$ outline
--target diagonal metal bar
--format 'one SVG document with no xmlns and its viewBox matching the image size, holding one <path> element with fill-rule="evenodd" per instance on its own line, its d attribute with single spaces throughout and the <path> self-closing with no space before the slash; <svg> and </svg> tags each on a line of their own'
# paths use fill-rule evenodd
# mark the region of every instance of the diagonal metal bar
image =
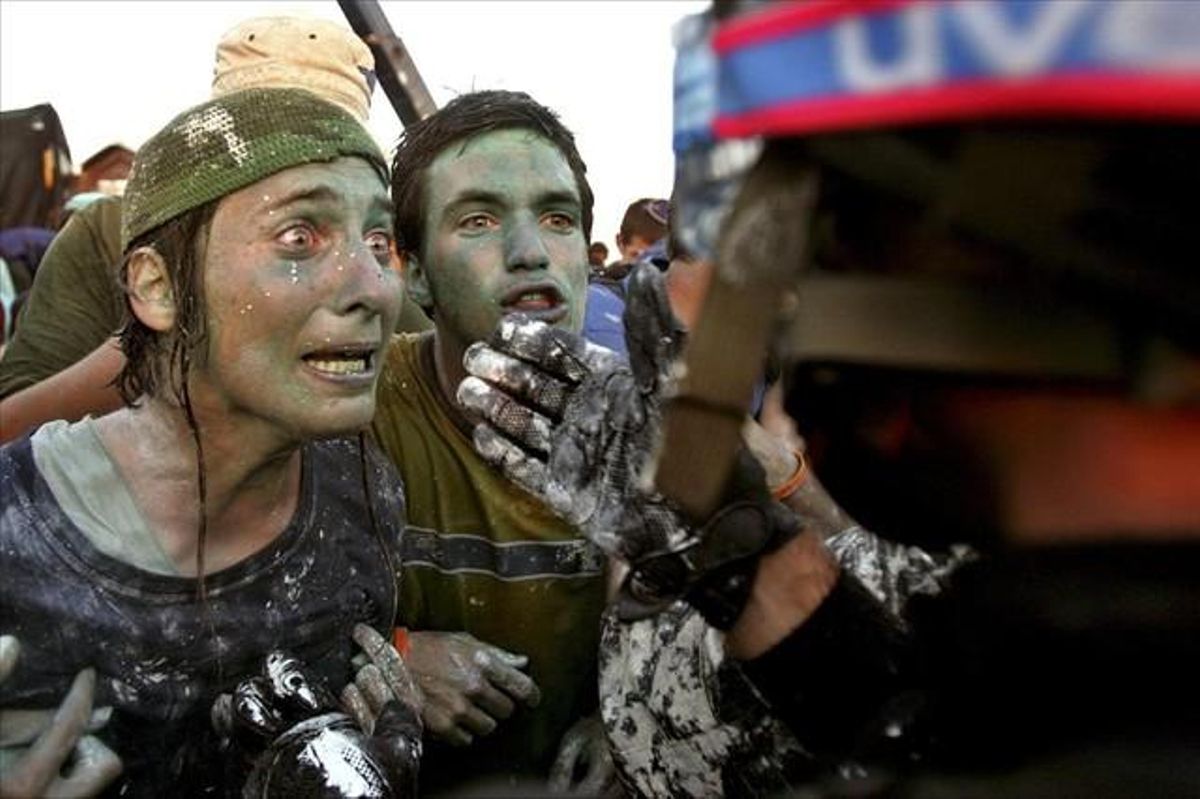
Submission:
<svg viewBox="0 0 1200 799">
<path fill-rule="evenodd" d="M 375 59 L 377 76 L 386 96 L 403 124 L 407 126 L 432 114 L 437 107 L 422 78 L 408 49 L 394 30 L 377 0 L 337 0 L 351 27 L 370 48 Z"/>
<path fill-rule="evenodd" d="M 769 146 L 747 177 L 722 230 L 715 273 L 698 322 L 690 336 L 679 383 L 664 407 L 663 444 L 653 478 L 656 488 L 695 521 L 707 521 L 718 508 L 741 442 L 741 429 L 784 298 L 802 270 L 816 191 L 815 174 L 805 159 L 779 146 Z"/>
</svg>

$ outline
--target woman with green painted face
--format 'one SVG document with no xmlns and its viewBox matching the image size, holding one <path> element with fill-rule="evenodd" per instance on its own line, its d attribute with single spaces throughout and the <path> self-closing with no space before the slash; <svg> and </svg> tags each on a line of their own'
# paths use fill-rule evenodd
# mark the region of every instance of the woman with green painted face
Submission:
<svg viewBox="0 0 1200 799">
<path fill-rule="evenodd" d="M 117 381 L 127 407 L 102 418 L 50 424 L 0 450 L 0 478 L 6 486 L 0 520 L 0 632 L 18 637 L 22 654 L 0 688 L 0 708 L 56 706 L 77 672 L 95 681 L 96 705 L 112 706 L 111 721 L 95 734 L 123 760 L 125 787 L 139 795 L 240 787 L 253 753 L 294 722 L 316 716 L 280 738 L 259 762 L 255 784 L 294 794 L 313 784 L 383 796 L 411 783 L 419 750 L 419 721 L 409 705 L 389 704 L 369 740 L 336 706 L 326 689 L 353 682 L 351 629 L 378 657 L 384 648 L 368 627 L 386 633 L 394 624 L 396 597 L 394 558 L 404 520 L 403 487 L 391 467 L 365 447 L 359 431 L 371 421 L 380 357 L 400 308 L 400 276 L 391 268 L 392 228 L 385 160 L 367 132 L 350 114 L 300 89 L 253 89 L 197 106 L 179 115 L 138 152 L 121 219 L 127 318 L 120 341 L 128 363 Z M 219 703 L 220 735 L 209 722 L 215 698 L 232 690 L 235 701 Z M 297 741 L 317 756 L 297 766 Z M 273 767 L 288 775 L 286 784 L 263 779 Z M 247 709 L 266 708 L 257 724 Z"/>
</svg>

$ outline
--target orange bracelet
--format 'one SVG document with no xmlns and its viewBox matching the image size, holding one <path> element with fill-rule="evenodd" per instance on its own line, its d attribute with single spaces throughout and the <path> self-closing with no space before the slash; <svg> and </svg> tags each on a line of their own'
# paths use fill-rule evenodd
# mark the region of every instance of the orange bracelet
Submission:
<svg viewBox="0 0 1200 799">
<path fill-rule="evenodd" d="M 797 460 L 798 464 L 795 472 L 784 482 L 771 490 L 772 496 L 776 501 L 782 501 L 796 492 L 807 480 L 809 473 L 807 460 L 801 450 L 797 449 L 792 451 Z"/>
<path fill-rule="evenodd" d="M 407 629 L 403 627 L 397 627 L 393 629 L 392 645 L 402 657 L 408 657 L 410 649 L 410 640 Z"/>
</svg>

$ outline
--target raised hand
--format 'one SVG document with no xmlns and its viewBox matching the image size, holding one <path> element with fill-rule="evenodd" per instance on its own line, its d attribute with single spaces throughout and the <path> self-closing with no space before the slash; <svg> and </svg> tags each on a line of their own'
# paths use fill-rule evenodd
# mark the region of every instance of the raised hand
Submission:
<svg viewBox="0 0 1200 799">
<path fill-rule="evenodd" d="M 458 400 L 481 420 L 474 430 L 475 449 L 518 483 L 539 496 L 601 548 L 631 565 L 617 600 L 618 615 L 628 620 L 643 617 L 663 609 L 673 600 L 686 596 L 715 626 L 730 627 L 746 599 L 758 554 L 799 532 L 796 517 L 771 501 L 761 467 L 744 451 L 727 486 L 727 504 L 699 528 L 690 525 L 641 478 L 657 450 L 661 430 L 660 400 L 670 388 L 673 365 L 684 340 L 681 327 L 671 314 L 661 274 L 656 268 L 642 265 L 632 274 L 624 319 L 630 364 L 570 333 L 515 314 L 503 319 L 490 342 L 473 344 L 463 359 L 470 376 L 459 385 Z"/>
<path fill-rule="evenodd" d="M 633 272 L 625 319 L 630 362 L 573 334 L 515 314 L 504 319 L 490 342 L 471 345 L 463 359 L 470 376 L 459 385 L 458 400 L 481 420 L 474 430 L 474 444 L 482 456 L 503 470 L 514 481 L 543 498 L 557 512 L 607 552 L 634 563 L 648 554 L 682 546 L 687 535 L 673 512 L 659 496 L 645 489 L 638 478 L 654 452 L 660 429 L 659 395 L 682 341 L 682 330 L 670 311 L 660 272 L 646 265 Z"/>
</svg>

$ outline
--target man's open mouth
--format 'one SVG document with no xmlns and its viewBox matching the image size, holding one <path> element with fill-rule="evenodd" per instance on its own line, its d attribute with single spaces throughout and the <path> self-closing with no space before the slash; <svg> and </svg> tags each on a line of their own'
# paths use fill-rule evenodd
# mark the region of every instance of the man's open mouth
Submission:
<svg viewBox="0 0 1200 799">
<path fill-rule="evenodd" d="M 561 291 L 553 283 L 539 283 L 537 284 L 525 284 L 512 288 L 501 297 L 500 304 L 505 314 L 519 312 L 549 321 L 555 321 L 565 315 L 568 309 Z"/>
<path fill-rule="evenodd" d="M 309 367 L 319 373 L 334 377 L 367 375 L 372 373 L 376 347 L 372 346 L 351 346 L 327 350 L 316 351 L 301 356 Z"/>
</svg>

